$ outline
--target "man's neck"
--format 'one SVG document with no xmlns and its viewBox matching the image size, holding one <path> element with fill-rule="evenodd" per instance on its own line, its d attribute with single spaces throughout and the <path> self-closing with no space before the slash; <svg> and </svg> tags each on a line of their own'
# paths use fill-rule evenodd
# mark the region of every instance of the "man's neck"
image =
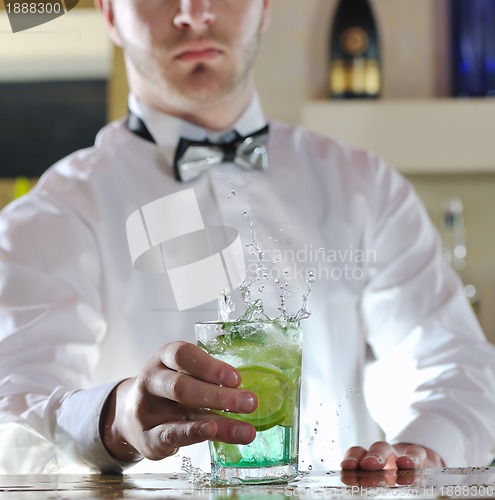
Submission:
<svg viewBox="0 0 495 500">
<path fill-rule="evenodd" d="M 254 85 L 251 83 L 233 94 L 212 102 L 199 102 L 183 101 L 178 104 L 167 102 L 162 99 L 154 98 L 138 91 L 135 92 L 138 98 L 150 106 L 160 111 L 182 119 L 199 126 L 211 130 L 224 130 L 232 126 L 243 113 L 251 101 L 254 91 Z"/>
</svg>

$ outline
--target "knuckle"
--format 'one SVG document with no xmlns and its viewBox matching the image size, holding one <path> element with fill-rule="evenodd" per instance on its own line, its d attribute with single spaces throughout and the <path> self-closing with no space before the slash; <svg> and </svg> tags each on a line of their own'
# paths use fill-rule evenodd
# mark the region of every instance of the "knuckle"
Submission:
<svg viewBox="0 0 495 500">
<path fill-rule="evenodd" d="M 163 456 L 159 453 L 152 447 L 146 446 L 142 453 L 141 454 L 147 459 L 152 461 L 156 461 L 160 460 L 165 457 Z"/>
<path fill-rule="evenodd" d="M 149 377 L 148 373 L 145 372 L 137 376 L 135 380 L 135 392 L 136 392 L 135 396 L 136 398 L 140 398 L 142 394 L 146 393 L 149 383 Z"/>
<path fill-rule="evenodd" d="M 173 438 L 172 433 L 165 431 L 158 433 L 152 432 L 148 433 L 144 433 L 143 437 L 141 454 L 146 458 L 152 461 L 157 461 L 174 454 L 178 451 L 179 448 L 173 444 Z"/>
<path fill-rule="evenodd" d="M 373 453 L 380 453 L 386 452 L 393 449 L 391 445 L 385 441 L 377 441 L 370 447 L 369 451 Z"/>
<path fill-rule="evenodd" d="M 149 361 L 145 366 L 137 375 L 134 379 L 132 386 L 132 391 L 131 393 L 133 398 L 138 401 L 144 399 L 149 392 L 157 373 L 157 368 L 156 363 Z"/>
<path fill-rule="evenodd" d="M 160 349 L 157 354 L 158 359 L 168 367 L 173 369 L 177 369 L 184 365 L 184 363 L 191 355 L 190 348 L 192 345 L 184 341 L 179 341 L 167 344 Z"/>
<path fill-rule="evenodd" d="M 160 436 L 160 440 L 163 445 L 167 450 L 167 454 L 175 450 L 184 443 L 188 445 L 187 440 L 183 439 L 182 432 L 178 432 L 176 428 L 172 428 L 161 431 Z"/>
<path fill-rule="evenodd" d="M 421 452 L 425 451 L 424 447 L 420 445 L 414 444 L 410 444 L 412 445 L 408 445 L 406 449 L 409 450 L 417 451 Z"/>
<path fill-rule="evenodd" d="M 172 426 L 168 429 L 164 429 L 161 433 L 161 441 L 167 444 L 170 449 L 169 451 L 172 451 L 176 449 L 176 447 L 185 446 L 193 443 L 197 441 L 197 432 L 194 425 L 187 423 L 189 424 L 184 424 Z"/>
<path fill-rule="evenodd" d="M 404 451 L 404 453 L 416 455 L 422 457 L 426 456 L 426 451 L 423 446 L 413 444 L 412 445 L 408 445 Z"/>
<path fill-rule="evenodd" d="M 228 408 L 234 410 L 237 408 L 237 401 L 232 397 L 228 398 L 229 391 L 222 388 L 215 388 L 208 399 L 208 401 L 205 401 L 205 406 L 216 409 L 224 409 Z"/>
<path fill-rule="evenodd" d="M 194 397 L 194 406 L 197 408 L 205 408 L 219 410 L 226 410 L 228 409 L 235 412 L 238 408 L 237 398 L 234 392 L 229 389 L 220 387 L 209 387 L 208 388 L 198 387 L 195 392 Z M 193 421 L 193 418 L 188 419 Z"/>
<path fill-rule="evenodd" d="M 173 360 L 177 366 L 182 366 L 186 360 L 188 360 L 191 356 L 190 348 L 190 344 L 185 342 L 181 341 L 176 343 L 176 347 Z"/>
<path fill-rule="evenodd" d="M 145 392 L 140 388 L 141 383 L 136 378 L 136 385 L 135 389 L 129 395 L 125 403 L 126 413 L 129 417 L 129 418 L 138 423 L 139 427 L 140 425 L 145 419 L 147 415 L 148 411 L 146 403 L 146 398 L 143 396 Z M 143 386 L 147 385 L 143 381 Z"/>
<path fill-rule="evenodd" d="M 385 441 L 382 440 L 380 441 L 375 442 L 373 446 L 380 447 L 391 446 Z"/>
<path fill-rule="evenodd" d="M 169 379 L 168 384 L 167 392 L 170 398 L 178 402 L 183 401 L 188 391 L 188 377 L 185 375 L 179 373 Z"/>
</svg>

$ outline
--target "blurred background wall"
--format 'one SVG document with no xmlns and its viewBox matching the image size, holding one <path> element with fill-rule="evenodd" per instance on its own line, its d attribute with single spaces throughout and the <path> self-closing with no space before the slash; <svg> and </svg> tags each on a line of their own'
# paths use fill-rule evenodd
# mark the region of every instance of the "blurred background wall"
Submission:
<svg viewBox="0 0 495 500">
<path fill-rule="evenodd" d="M 260 95 L 268 116 L 300 124 L 302 110 L 308 101 L 326 98 L 328 36 L 332 17 L 337 0 L 273 0 L 272 26 L 263 39 L 256 72 Z M 447 0 L 370 0 L 376 15 L 382 43 L 384 85 L 382 99 L 389 100 L 439 99 L 448 96 L 448 58 L 449 54 Z M 464 203 L 467 232 L 468 260 L 473 282 L 477 285 L 481 298 L 481 323 L 491 340 L 495 342 L 495 265 L 492 258 L 495 253 L 495 157 L 492 171 L 478 172 L 466 165 L 465 171 L 452 173 L 446 165 L 442 173 L 407 173 L 425 204 L 434 223 L 439 221 L 442 201 L 451 196 L 459 196 Z M 125 115 L 127 90 L 121 52 L 114 50 L 108 70 L 108 120 Z M 11 195 L 11 181 L 4 181 L 0 187 L 4 203 Z M 76 9 L 91 8 L 90 0 Z M 99 33 L 101 28 L 96 21 L 92 29 Z M 0 47 L 0 66 L 2 52 Z"/>
</svg>

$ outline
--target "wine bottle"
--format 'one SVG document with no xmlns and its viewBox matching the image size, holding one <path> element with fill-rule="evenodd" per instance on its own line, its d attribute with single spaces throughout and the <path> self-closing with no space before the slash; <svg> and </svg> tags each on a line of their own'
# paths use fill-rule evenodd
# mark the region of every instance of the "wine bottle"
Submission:
<svg viewBox="0 0 495 500">
<path fill-rule="evenodd" d="M 329 68 L 329 95 L 334 98 L 376 98 L 380 95 L 382 84 L 379 39 L 377 28 L 371 6 L 367 0 L 340 0 L 334 16 L 330 35 Z"/>
<path fill-rule="evenodd" d="M 451 30 L 451 71 L 452 95 L 459 97 L 495 97 L 495 0 L 452 0 L 450 4 Z"/>
<path fill-rule="evenodd" d="M 476 287 L 472 282 L 467 265 L 467 252 L 463 205 L 462 201 L 457 196 L 444 201 L 440 230 L 443 246 L 442 255 L 445 263 L 451 265 L 457 272 L 463 282 L 463 288 L 464 294 L 469 301 L 475 313 L 479 316 L 480 310 L 480 298 Z"/>
</svg>

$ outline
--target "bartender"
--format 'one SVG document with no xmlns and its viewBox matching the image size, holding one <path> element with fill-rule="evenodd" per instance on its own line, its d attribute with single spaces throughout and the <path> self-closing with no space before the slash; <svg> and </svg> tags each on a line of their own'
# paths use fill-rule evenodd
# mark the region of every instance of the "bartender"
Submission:
<svg viewBox="0 0 495 500">
<path fill-rule="evenodd" d="M 238 388 L 240 377 L 234 368 L 207 355 L 193 344 L 193 322 L 215 318 L 215 302 L 179 311 L 167 277 L 135 271 L 129 255 L 126 221 L 130 215 L 152 201 L 192 188 L 205 224 L 236 227 L 243 242 L 248 244 L 254 226 L 260 247 L 285 259 L 277 264 L 289 272 L 292 290 L 304 290 L 301 269 L 317 273 L 309 305 L 313 313 L 304 323 L 304 352 L 301 409 L 300 469 L 416 469 L 445 466 L 478 466 L 488 464 L 495 453 L 495 350 L 486 340 L 462 292 L 459 279 L 440 259 L 439 239 L 411 185 L 373 153 L 353 149 L 295 126 L 266 119 L 255 89 L 253 67 L 260 40 L 269 23 L 271 0 L 96 0 L 111 39 L 124 50 L 129 88 L 129 117 L 107 125 L 98 135 L 94 147 L 72 154 L 47 170 L 34 190 L 5 209 L 0 217 L 1 314 L 0 345 L 0 470 L 42 472 L 83 467 L 103 472 L 177 470 L 176 454 L 191 456 L 195 465 L 208 468 L 207 439 L 243 444 L 255 438 L 252 425 L 212 413 L 204 408 L 250 413 L 257 407 L 255 394 Z M 267 161 L 239 167 L 235 157 L 226 154 L 223 163 L 193 173 L 184 168 L 184 141 L 247 142 L 263 133 L 267 137 L 261 148 Z M 276 308 L 277 297 L 265 296 L 265 306 Z M 297 293 L 293 293 L 287 307 L 296 307 Z M 252 227 L 242 215 L 248 209 Z"/>
</svg>

